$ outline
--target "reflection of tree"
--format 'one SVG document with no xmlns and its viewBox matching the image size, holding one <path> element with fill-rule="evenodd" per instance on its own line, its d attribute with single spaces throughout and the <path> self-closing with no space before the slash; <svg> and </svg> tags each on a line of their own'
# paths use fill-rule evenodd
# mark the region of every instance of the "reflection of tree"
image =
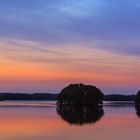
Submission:
<svg viewBox="0 0 140 140">
<path fill-rule="evenodd" d="M 96 122 L 101 119 L 101 118 L 104 114 L 104 112 L 102 106 L 96 105 L 97 106 L 93 105 L 95 106 L 81 105 L 82 106 L 78 105 L 66 105 L 59 103 L 57 105 L 57 112 L 61 117 L 64 120 L 70 124 L 77 125 L 91 124 Z"/>
<path fill-rule="evenodd" d="M 140 105 L 136 104 L 135 107 L 137 116 L 140 117 Z"/>
</svg>

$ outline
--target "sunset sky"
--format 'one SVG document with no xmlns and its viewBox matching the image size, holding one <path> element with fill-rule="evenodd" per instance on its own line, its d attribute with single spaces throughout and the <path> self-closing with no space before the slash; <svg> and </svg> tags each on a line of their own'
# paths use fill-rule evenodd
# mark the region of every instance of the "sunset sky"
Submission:
<svg viewBox="0 0 140 140">
<path fill-rule="evenodd" d="M 91 84 L 97 86 L 106 94 L 136 94 L 136 93 L 140 87 L 140 0 L 0 0 L 0 92 L 47 92 L 58 93 L 65 85 L 72 83 L 79 83 Z"/>
</svg>

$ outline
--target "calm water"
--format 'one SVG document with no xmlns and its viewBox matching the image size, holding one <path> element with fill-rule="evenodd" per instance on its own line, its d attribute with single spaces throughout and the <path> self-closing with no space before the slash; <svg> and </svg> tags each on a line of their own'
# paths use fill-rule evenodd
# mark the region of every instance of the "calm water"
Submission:
<svg viewBox="0 0 140 140">
<path fill-rule="evenodd" d="M 5 140 L 80 140 L 121 140 L 139 140 L 140 136 L 140 120 L 136 114 L 135 107 L 131 104 L 124 104 L 126 105 L 114 103 L 113 104 L 107 103 L 103 108 L 103 110 L 96 110 L 97 114 L 94 116 L 92 111 L 90 109 L 87 109 L 87 114 L 81 114 L 84 113 L 80 110 L 76 111 L 76 113 L 74 109 L 71 110 L 67 109 L 60 109 L 56 108 L 55 102 L 11 102 L 7 102 L 3 101 L 5 102 L 0 102 L 0 139 Z M 91 111 L 91 115 L 90 116 L 89 111 Z"/>
</svg>

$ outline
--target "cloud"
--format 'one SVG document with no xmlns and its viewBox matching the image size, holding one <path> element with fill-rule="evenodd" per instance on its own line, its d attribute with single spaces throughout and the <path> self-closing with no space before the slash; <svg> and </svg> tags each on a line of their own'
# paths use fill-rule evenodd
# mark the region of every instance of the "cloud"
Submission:
<svg viewBox="0 0 140 140">
<path fill-rule="evenodd" d="M 30 82 L 31 88 L 35 85 L 41 83 L 45 89 L 45 84 L 51 83 L 53 87 L 53 83 L 57 83 L 58 86 L 61 82 L 61 87 L 66 83 L 80 82 L 84 82 L 86 83 L 102 85 L 103 88 L 106 89 L 105 87 L 109 86 L 123 85 L 127 86 L 131 85 L 135 85 L 135 87 L 138 87 L 140 82 L 139 79 L 139 71 L 140 69 L 139 56 L 134 56 L 117 54 L 113 52 L 103 50 L 88 46 L 80 45 L 60 44 L 44 43 L 36 41 L 21 40 L 9 39 L 0 39 L 0 71 L 1 69 L 0 78 L 0 83 L 4 85 L 7 84 L 12 85 L 22 84 L 26 86 Z M 54 85 L 54 89 L 56 88 Z"/>
<path fill-rule="evenodd" d="M 41 1 L 36 0 L 32 1 L 24 0 L 19 1 L 17 0 L 9 1 L 9 0 L 1 1 L 0 10 L 0 38 L 12 38 L 24 40 L 54 43 L 65 44 L 74 44 L 78 45 L 85 44 L 94 48 L 113 51 L 117 53 L 122 53 L 132 55 L 140 55 L 140 41 L 139 43 L 140 31 L 138 30 L 140 27 L 139 13 L 140 15 L 139 2 L 137 1 L 127 0 L 110 0 L 112 1 L 104 0 L 74 0 L 70 1 L 60 0 L 39 0 Z M 93 45 L 97 43 L 99 45 Z"/>
<path fill-rule="evenodd" d="M 135 71 L 139 70 L 140 65 L 139 64 L 139 56 L 131 56 L 116 54 L 110 51 L 107 51 L 93 48 L 89 46 L 79 45 L 68 45 L 64 44 L 64 45 L 60 44 L 42 43 L 30 41 L 18 40 L 8 39 L 4 39 L 6 40 L 0 40 L 0 50 L 1 50 L 0 54 L 7 59 L 21 63 L 32 63 L 36 64 L 38 63 L 43 65 L 47 64 L 46 65 L 50 64 L 52 65 L 59 66 L 58 68 L 62 69 L 85 70 L 91 71 L 97 69 L 98 72 L 100 68 L 100 71 L 105 72 L 105 71 L 109 73 L 115 72 L 115 69 L 119 67 L 128 71 L 127 69 L 133 65 L 133 69 L 135 66 Z"/>
</svg>

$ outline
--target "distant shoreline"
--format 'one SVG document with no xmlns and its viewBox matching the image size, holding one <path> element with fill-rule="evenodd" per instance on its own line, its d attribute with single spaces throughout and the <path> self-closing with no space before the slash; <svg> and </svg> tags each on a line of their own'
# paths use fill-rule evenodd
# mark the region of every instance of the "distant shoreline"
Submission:
<svg viewBox="0 0 140 140">
<path fill-rule="evenodd" d="M 27 93 L 0 93 L 0 101 L 11 100 L 57 100 L 58 94 L 46 93 L 31 93 L 33 94 Z M 104 95 L 104 101 L 135 101 L 135 99 L 136 95 L 131 95 L 115 94 L 112 94 L 108 95 Z"/>
</svg>

